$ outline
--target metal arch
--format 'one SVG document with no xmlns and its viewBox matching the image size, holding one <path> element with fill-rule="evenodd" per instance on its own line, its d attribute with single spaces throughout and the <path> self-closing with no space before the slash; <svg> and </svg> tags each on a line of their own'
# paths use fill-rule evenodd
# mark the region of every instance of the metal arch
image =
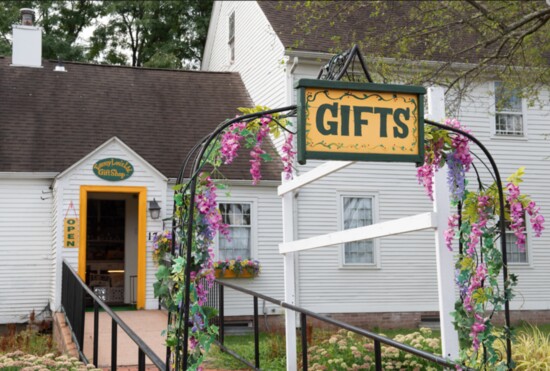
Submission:
<svg viewBox="0 0 550 371">
<path fill-rule="evenodd" d="M 507 290 L 509 286 L 508 277 L 506 238 L 506 231 L 504 210 L 504 197 L 501 178 L 498 168 L 494 159 L 486 147 L 474 136 L 459 129 L 440 124 L 424 118 L 425 123 L 439 128 L 457 133 L 466 137 L 477 145 L 489 160 L 493 173 L 489 168 L 478 156 L 474 156 L 488 169 L 497 184 L 499 199 L 499 222 L 501 249 L 502 254 L 505 307 L 505 324 L 508 331 L 506 331 L 506 352 L 508 368 L 512 363 L 512 347 L 510 333 L 510 305 Z M 356 57 L 359 61 L 362 69 L 368 82 L 373 83 L 372 77 L 368 71 L 365 61 L 357 45 L 354 45 L 351 49 L 347 50 L 340 54 L 334 55 L 327 64 L 320 69 L 317 79 L 324 80 L 339 80 L 346 75 L 353 80 L 355 74 L 348 74 L 348 69 Z M 462 202 L 459 205 L 459 215 L 461 215 L 461 208 Z M 479 176 L 476 168 L 476 174 L 479 182 Z M 462 246 L 460 246 L 460 252 L 462 252 Z"/>
<path fill-rule="evenodd" d="M 194 154 L 197 154 L 194 160 L 189 182 L 185 190 L 189 189 L 190 193 L 186 221 L 183 213 L 179 218 L 179 223 L 173 223 L 173 251 L 181 255 L 185 251 L 186 255 L 184 304 L 180 306 L 178 315 L 180 319 L 184 315 L 183 327 L 184 335 L 183 344 L 181 344 L 181 329 L 179 325 L 176 334 L 177 340 L 175 370 L 186 370 L 188 359 L 190 292 L 190 266 L 194 219 L 193 212 L 194 208 L 197 176 L 204 165 L 202 161 L 208 147 L 226 128 L 236 122 L 256 119 L 268 114 L 289 111 L 288 116 L 294 116 L 297 109 L 296 105 L 286 107 L 245 115 L 223 122 L 209 135 L 205 137 L 194 146 L 182 165 L 176 184 L 182 184 L 187 166 Z M 496 163 L 487 148 L 476 138 L 470 134 L 458 129 L 450 127 L 425 119 L 425 123 L 465 136 L 477 145 L 484 153 L 489 160 L 495 176 L 499 194 L 501 246 L 503 265 L 503 275 L 505 294 L 505 321 L 507 329 L 510 329 L 509 299 L 506 293 L 508 285 L 508 277 L 506 247 L 506 233 L 504 220 L 504 198 L 501 179 Z M 357 59 L 368 82 L 374 83 L 362 55 L 356 44 L 350 49 L 333 57 L 320 71 L 317 78 L 323 80 L 339 80 L 346 75 L 349 67 Z M 187 226 L 186 241 L 182 241 L 182 246 L 177 247 L 176 231 L 178 227 L 182 227 L 185 222 Z M 510 331 L 507 331 L 506 343 L 507 365 L 511 365 L 512 359 Z M 169 368 L 170 362 L 170 351 L 167 347 L 166 367 Z M 182 345 L 183 347 L 183 358 L 181 368 L 179 358 Z M 170 325 L 172 314 L 170 313 L 168 321 Z M 174 201 L 174 211 L 177 209 Z M 353 72 L 349 75 L 353 79 Z"/>
<path fill-rule="evenodd" d="M 505 324 L 507 329 L 506 334 L 506 352 L 508 369 L 511 369 L 512 359 L 512 348 L 510 332 L 510 314 L 509 299 L 507 294 L 507 290 L 509 286 L 508 278 L 508 264 L 507 259 L 506 236 L 505 210 L 504 193 L 503 193 L 501 177 L 498 168 L 494 159 L 486 147 L 474 136 L 462 130 L 435 122 L 431 120 L 425 119 L 425 123 L 446 130 L 451 131 L 466 137 L 477 145 L 485 155 L 489 161 L 492 168 L 497 186 L 499 199 L 499 226 L 502 257 L 503 268 L 503 272 L 505 307 Z"/>
<path fill-rule="evenodd" d="M 270 114 L 288 111 L 295 112 L 297 105 L 291 105 L 286 107 L 254 113 L 237 117 L 233 119 L 225 121 L 221 124 L 209 135 L 203 138 L 193 149 L 184 162 L 181 169 L 176 185 L 182 184 L 186 167 L 193 154 L 199 151 L 193 162 L 193 166 L 188 186 L 184 190 L 179 192 L 185 193 L 189 188 L 189 205 L 186 210 L 187 221 L 183 214 L 179 217 L 179 221 L 173 225 L 173 233 L 185 223 L 186 225 L 186 234 L 185 239 L 179 247 L 178 253 L 181 256 L 184 251 L 186 256 L 184 298 L 184 303 L 180 307 L 178 314 L 179 319 L 183 316 L 183 344 L 181 344 L 181 333 L 182 329 L 179 325 L 176 331 L 176 337 L 178 340 L 176 347 L 176 355 L 175 370 L 186 370 L 188 362 L 188 351 L 190 307 L 190 281 L 191 267 L 190 263 L 192 259 L 191 249 L 193 236 L 195 200 L 197 177 L 204 164 L 202 161 L 210 144 L 217 139 L 220 134 L 228 127 L 237 122 L 253 120 Z M 173 234 L 173 251 L 177 250 L 175 234 Z M 169 364 L 170 352 L 167 350 L 167 368 Z M 181 362 L 180 359 L 180 350 L 183 346 L 183 352 Z"/>
</svg>

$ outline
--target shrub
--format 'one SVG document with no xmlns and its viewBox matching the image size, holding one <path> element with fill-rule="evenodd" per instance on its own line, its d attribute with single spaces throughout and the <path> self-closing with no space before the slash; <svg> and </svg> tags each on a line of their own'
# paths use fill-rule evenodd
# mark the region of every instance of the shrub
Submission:
<svg viewBox="0 0 550 371">
<path fill-rule="evenodd" d="M 340 330 L 318 345 L 313 346 L 308 349 L 308 359 L 309 369 L 313 371 L 328 370 L 367 370 L 374 369 L 374 342 L 347 330 Z M 382 346 L 382 366 L 384 370 L 437 370 L 441 368 L 425 360 L 404 352 L 392 347 Z M 432 337 L 431 329 L 424 328 L 406 335 L 395 335 L 394 340 L 431 353 L 441 353 L 440 339 Z"/>
<path fill-rule="evenodd" d="M 80 370 L 99 371 L 102 369 L 98 369 L 91 365 L 86 366 L 75 357 L 69 357 L 64 355 L 56 357 L 55 354 L 51 353 L 41 356 L 37 356 L 25 353 L 21 351 L 17 351 L 1 355 L 0 356 L 0 369 L 3 370 L 39 371 L 48 370 Z"/>
<path fill-rule="evenodd" d="M 513 346 L 513 357 L 516 364 L 516 370 L 550 370 L 550 335 L 544 333 L 537 327 L 530 326 L 528 330 L 520 332 L 516 337 Z"/>
</svg>

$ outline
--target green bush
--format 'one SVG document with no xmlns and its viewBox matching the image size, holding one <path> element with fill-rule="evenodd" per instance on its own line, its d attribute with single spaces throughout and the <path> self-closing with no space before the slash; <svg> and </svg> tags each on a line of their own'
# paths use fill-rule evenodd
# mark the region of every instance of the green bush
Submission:
<svg viewBox="0 0 550 371">
<path fill-rule="evenodd" d="M 6 371 L 43 371 L 56 370 L 60 371 L 65 370 L 69 371 L 78 370 L 100 370 L 91 365 L 86 366 L 75 357 L 61 356 L 56 357 L 55 354 L 51 353 L 41 356 L 37 356 L 25 353 L 21 351 L 17 351 L 1 355 L 0 356 L 0 369 Z"/>
<path fill-rule="evenodd" d="M 311 371 L 329 370 L 333 371 L 348 370 L 369 370 L 374 369 L 374 342 L 345 330 L 340 330 L 329 338 L 308 349 L 308 364 Z M 425 360 L 404 352 L 392 347 L 382 346 L 382 366 L 384 370 L 437 370 L 442 369 Z M 395 336 L 394 340 L 431 353 L 441 354 L 440 339 L 432 337 L 432 333 L 430 329 L 423 328 L 418 331 L 406 335 L 400 334 Z"/>
</svg>

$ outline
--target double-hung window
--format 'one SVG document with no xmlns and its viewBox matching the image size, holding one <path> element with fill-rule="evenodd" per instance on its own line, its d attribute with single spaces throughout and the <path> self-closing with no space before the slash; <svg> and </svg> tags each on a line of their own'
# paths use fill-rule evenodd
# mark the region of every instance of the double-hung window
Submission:
<svg viewBox="0 0 550 371">
<path fill-rule="evenodd" d="M 523 137 L 525 132 L 524 128 L 522 106 L 522 100 L 517 91 L 515 90 L 506 89 L 501 82 L 495 82 L 495 136 Z"/>
<path fill-rule="evenodd" d="M 374 197 L 368 197 L 342 196 L 342 221 L 344 230 L 361 227 L 373 224 L 374 218 Z M 375 245 L 374 240 L 363 240 L 346 243 L 344 244 L 343 261 L 343 265 L 374 265 L 376 262 Z"/>
<path fill-rule="evenodd" d="M 516 235 L 512 232 L 508 226 L 506 233 L 506 243 L 507 263 L 528 263 L 528 245 L 527 236 L 525 236 L 525 246 L 522 252 L 517 245 L 517 239 Z M 525 229 L 524 234 L 527 234 L 527 231 Z M 525 215 L 524 217 L 524 227 L 525 225 Z"/>
<path fill-rule="evenodd" d="M 218 253 L 218 258 L 222 260 L 229 259 L 236 259 L 240 257 L 244 259 L 252 258 L 252 207 L 251 203 L 219 203 L 219 207 L 223 222 L 227 225 L 230 232 L 228 238 L 220 234 L 219 238 Z"/>
<path fill-rule="evenodd" d="M 228 43 L 229 49 L 229 62 L 232 63 L 235 61 L 235 12 L 232 12 L 229 17 Z"/>
</svg>

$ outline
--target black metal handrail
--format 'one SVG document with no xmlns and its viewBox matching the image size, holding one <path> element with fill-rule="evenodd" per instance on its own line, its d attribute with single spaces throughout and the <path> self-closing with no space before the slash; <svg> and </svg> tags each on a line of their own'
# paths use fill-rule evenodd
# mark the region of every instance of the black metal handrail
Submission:
<svg viewBox="0 0 550 371">
<path fill-rule="evenodd" d="M 372 332 L 300 307 L 281 301 L 260 293 L 255 292 L 227 282 L 216 280 L 214 285 L 210 291 L 216 291 L 215 285 L 218 285 L 217 292 L 219 319 L 219 334 L 217 344 L 221 350 L 231 355 L 253 369 L 260 370 L 259 346 L 258 311 L 258 299 L 264 300 L 295 312 L 300 313 L 301 323 L 301 335 L 302 369 L 308 371 L 307 348 L 307 338 L 306 334 L 307 322 L 307 317 L 309 317 L 328 323 L 366 337 L 374 341 L 375 364 L 375 370 L 382 370 L 382 359 L 381 344 L 387 345 L 442 366 L 455 369 L 456 364 L 442 357 L 433 354 L 396 341 Z M 224 286 L 253 297 L 254 311 L 254 343 L 255 357 L 254 364 L 224 345 Z M 463 370 L 470 370 L 468 367 L 461 366 Z"/>
<path fill-rule="evenodd" d="M 73 333 L 75 341 L 81 357 L 84 362 L 89 363 L 82 351 L 83 347 L 85 316 L 85 298 L 87 294 L 92 298 L 94 307 L 93 364 L 97 367 L 98 361 L 99 310 L 100 306 L 112 319 L 111 339 L 111 370 L 115 371 L 117 367 L 117 329 L 119 326 L 138 347 L 138 370 L 145 371 L 145 357 L 147 356 L 153 363 L 157 367 L 161 370 L 166 370 L 166 365 L 142 339 L 87 286 L 69 264 L 64 259 L 62 269 L 62 308 Z"/>
</svg>

